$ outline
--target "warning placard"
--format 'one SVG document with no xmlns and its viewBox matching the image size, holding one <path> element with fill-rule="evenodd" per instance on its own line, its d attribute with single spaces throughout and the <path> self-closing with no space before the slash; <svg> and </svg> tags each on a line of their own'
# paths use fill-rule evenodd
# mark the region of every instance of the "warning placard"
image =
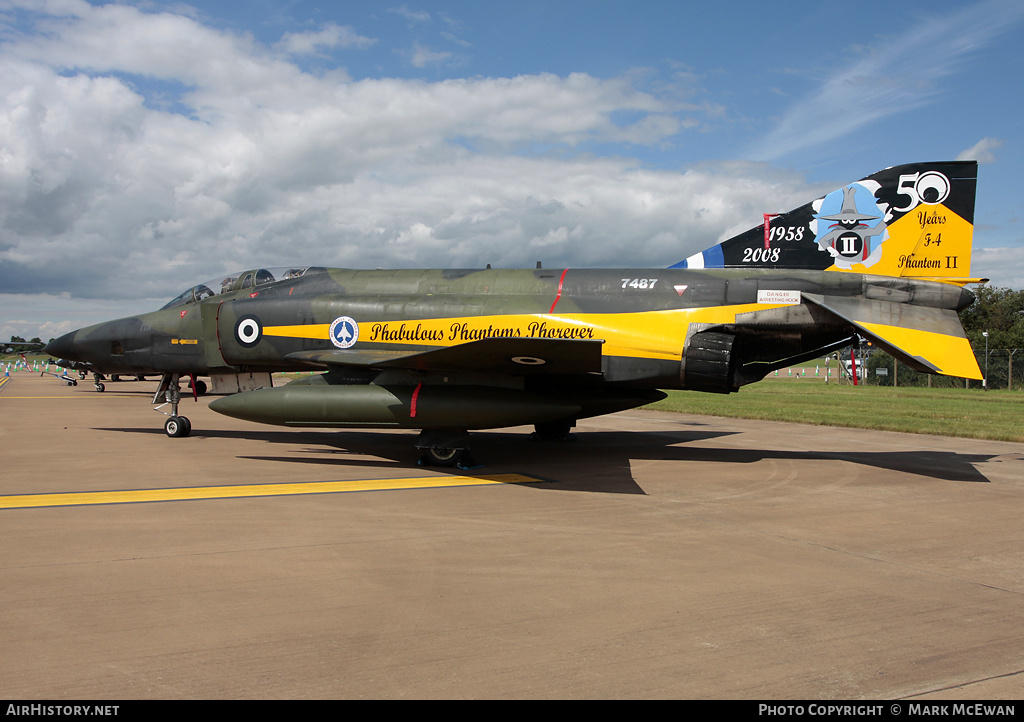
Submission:
<svg viewBox="0 0 1024 722">
<path fill-rule="evenodd" d="M 761 304 L 774 304 L 795 305 L 801 303 L 801 295 L 800 291 L 788 290 L 759 290 L 757 296 L 757 302 Z"/>
</svg>

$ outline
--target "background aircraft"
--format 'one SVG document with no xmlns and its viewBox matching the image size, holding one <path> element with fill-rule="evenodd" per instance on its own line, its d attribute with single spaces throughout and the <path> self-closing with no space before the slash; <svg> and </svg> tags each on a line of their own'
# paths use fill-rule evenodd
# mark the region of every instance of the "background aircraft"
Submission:
<svg viewBox="0 0 1024 722">
<path fill-rule="evenodd" d="M 731 393 L 779 368 L 829 353 L 863 337 L 920 371 L 980 379 L 980 370 L 956 314 L 975 298 L 963 285 L 980 280 L 969 278 L 977 165 L 973 162 L 937 162 L 893 167 L 862 179 L 666 269 L 360 270 L 319 268 L 255 269 L 191 287 L 158 311 L 83 328 L 53 341 L 45 350 L 63 358 L 95 364 L 110 373 L 162 372 L 163 379 L 154 401 L 172 405 L 164 428 L 169 436 L 187 436 L 192 426 L 178 411 L 180 377 L 210 375 L 214 393 L 242 392 L 210 402 L 210 408 L 230 416 L 284 426 L 406 428 L 422 430 L 416 443 L 431 463 L 456 464 L 469 449 L 469 430 L 532 424 L 541 439 L 565 438 L 578 419 L 635 407 L 664 397 L 663 388 Z M 271 372 L 311 369 L 325 371 L 272 389 Z"/>
<path fill-rule="evenodd" d="M 25 341 L 16 341 L 13 340 L 5 342 L 0 342 L 0 349 L 3 353 L 8 354 L 18 351 L 31 348 L 41 348 L 45 345 L 41 342 Z"/>
<path fill-rule="evenodd" d="M 79 378 L 84 381 L 86 374 L 92 373 L 94 381 L 94 387 L 97 392 L 103 392 L 105 388 L 104 382 L 106 378 L 105 374 L 96 368 L 94 364 L 86 362 L 63 359 L 56 359 L 56 365 L 64 369 L 78 372 Z M 145 380 L 144 374 L 131 374 L 138 380 Z M 119 374 L 111 374 L 112 380 L 117 381 Z M 200 388 L 200 395 L 205 392 L 205 383 Z M 57 378 L 68 379 L 67 372 L 62 375 Z"/>
</svg>

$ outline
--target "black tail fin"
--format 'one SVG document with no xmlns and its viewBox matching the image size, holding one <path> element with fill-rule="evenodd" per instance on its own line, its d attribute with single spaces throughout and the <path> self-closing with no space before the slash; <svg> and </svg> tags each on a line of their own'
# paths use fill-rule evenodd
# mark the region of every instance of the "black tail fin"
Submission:
<svg viewBox="0 0 1024 722">
<path fill-rule="evenodd" d="M 969 280 L 977 174 L 976 161 L 946 161 L 890 167 L 795 209 L 769 219 L 767 230 L 762 224 L 670 267 L 675 268 L 763 268 L 843 271 L 900 277 L 929 279 L 963 283 Z"/>
</svg>

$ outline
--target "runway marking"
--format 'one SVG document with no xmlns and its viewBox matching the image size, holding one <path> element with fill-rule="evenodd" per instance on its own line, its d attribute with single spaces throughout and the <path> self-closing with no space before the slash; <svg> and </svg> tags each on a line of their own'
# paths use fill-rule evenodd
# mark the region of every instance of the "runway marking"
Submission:
<svg viewBox="0 0 1024 722">
<path fill-rule="evenodd" d="M 1 390 L 6 386 L 9 381 L 10 383 L 10 377 L 6 376 L 2 377 L 0 377 L 0 390 Z"/>
<path fill-rule="evenodd" d="M 542 483 L 542 479 L 516 474 L 501 474 L 478 476 L 447 476 L 368 480 L 336 481 L 172 488 L 111 491 L 16 495 L 0 497 L 0 509 L 95 505 L 189 500 L 276 496 L 409 489 L 456 487 L 501 484 Z"/>
</svg>

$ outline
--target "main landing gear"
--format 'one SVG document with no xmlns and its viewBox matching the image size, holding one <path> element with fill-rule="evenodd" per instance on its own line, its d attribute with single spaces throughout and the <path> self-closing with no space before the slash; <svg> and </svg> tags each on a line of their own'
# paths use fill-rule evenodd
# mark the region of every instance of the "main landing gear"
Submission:
<svg viewBox="0 0 1024 722">
<path fill-rule="evenodd" d="M 575 425 L 576 421 L 571 419 L 549 422 L 539 423 L 535 424 L 535 431 L 531 433 L 530 438 L 532 440 L 550 442 L 571 442 L 575 441 L 575 436 L 570 432 Z"/>
<path fill-rule="evenodd" d="M 466 430 L 423 429 L 414 445 L 423 452 L 417 464 L 421 466 L 428 465 L 446 467 L 457 467 L 461 469 L 468 469 L 478 465 L 469 453 L 471 437 Z"/>
<path fill-rule="evenodd" d="M 470 454 L 471 437 L 468 431 L 444 429 L 423 429 L 414 444 L 422 452 L 417 464 L 423 466 L 456 467 L 464 470 L 479 466 Z M 534 426 L 535 431 L 529 436 L 531 440 L 547 442 L 573 442 L 577 439 L 571 432 L 576 424 L 576 419 L 564 419 L 556 421 L 539 423 Z"/>
</svg>

